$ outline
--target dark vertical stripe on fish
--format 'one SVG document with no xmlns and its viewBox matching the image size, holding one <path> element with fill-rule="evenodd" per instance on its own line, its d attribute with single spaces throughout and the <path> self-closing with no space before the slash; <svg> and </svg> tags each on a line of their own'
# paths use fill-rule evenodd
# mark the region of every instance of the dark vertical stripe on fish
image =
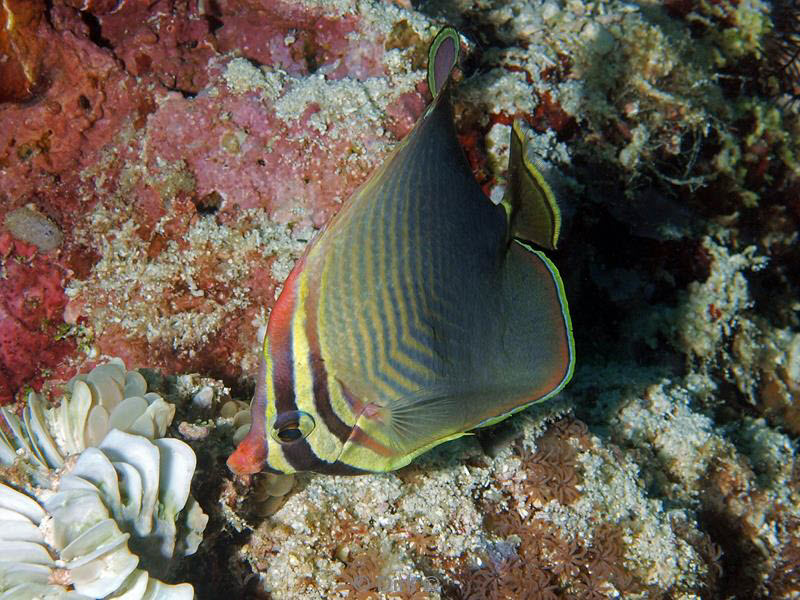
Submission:
<svg viewBox="0 0 800 600">
<path fill-rule="evenodd" d="M 314 406 L 319 415 L 323 420 L 328 429 L 343 443 L 347 440 L 351 430 L 336 414 L 331 405 L 327 379 L 327 373 L 321 353 L 319 338 L 319 332 L 317 328 L 318 310 L 318 290 L 310 290 L 306 298 L 306 336 L 309 348 L 309 363 L 311 371 Z"/>
<path fill-rule="evenodd" d="M 276 414 L 297 410 L 294 385 L 293 320 L 297 305 L 297 280 L 303 269 L 303 257 L 295 267 L 285 282 L 283 291 L 271 314 L 267 335 L 269 336 L 269 349 L 272 360 L 272 373 L 276 410 Z M 307 439 L 282 445 L 281 449 L 285 458 L 295 470 L 308 470 L 319 462 Z M 267 423 L 267 429 L 272 425 Z"/>
</svg>

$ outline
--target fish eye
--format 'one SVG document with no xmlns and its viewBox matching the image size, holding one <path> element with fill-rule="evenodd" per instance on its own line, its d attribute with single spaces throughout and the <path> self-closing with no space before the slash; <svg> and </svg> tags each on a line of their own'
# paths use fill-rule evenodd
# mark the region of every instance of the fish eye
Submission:
<svg viewBox="0 0 800 600">
<path fill-rule="evenodd" d="M 312 416 L 302 411 L 287 411 L 276 416 L 275 420 L 270 429 L 271 437 L 277 442 L 281 444 L 289 444 L 303 439 L 309 435 L 313 430 L 315 426 L 315 422 Z"/>
</svg>

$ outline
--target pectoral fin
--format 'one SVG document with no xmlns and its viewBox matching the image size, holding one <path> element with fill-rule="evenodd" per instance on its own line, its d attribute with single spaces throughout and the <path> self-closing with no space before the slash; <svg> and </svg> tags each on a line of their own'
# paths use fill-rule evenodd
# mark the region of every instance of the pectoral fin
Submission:
<svg viewBox="0 0 800 600">
<path fill-rule="evenodd" d="M 419 455 L 436 445 L 465 435 L 464 425 L 461 421 L 459 408 L 462 398 L 441 385 L 428 390 L 422 390 L 412 395 L 387 402 L 384 407 L 375 403 L 366 404 L 354 427 L 350 437 L 346 443 L 338 460 L 348 464 L 358 464 L 362 468 L 372 471 L 388 471 L 402 467 Z"/>
</svg>

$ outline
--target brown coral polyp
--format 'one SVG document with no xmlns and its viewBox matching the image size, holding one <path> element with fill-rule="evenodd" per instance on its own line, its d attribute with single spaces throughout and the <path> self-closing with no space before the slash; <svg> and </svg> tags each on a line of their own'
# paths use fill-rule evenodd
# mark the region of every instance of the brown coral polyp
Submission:
<svg viewBox="0 0 800 600">
<path fill-rule="evenodd" d="M 527 478 L 523 484 L 527 508 L 537 508 L 553 500 L 565 506 L 574 502 L 581 496 L 578 487 L 580 482 L 577 470 L 577 452 L 567 440 L 575 436 L 583 446 L 587 443 L 585 423 L 567 420 L 557 424 L 538 440 L 538 449 L 532 453 L 526 450 L 520 450 L 523 466 L 526 472 Z"/>
</svg>

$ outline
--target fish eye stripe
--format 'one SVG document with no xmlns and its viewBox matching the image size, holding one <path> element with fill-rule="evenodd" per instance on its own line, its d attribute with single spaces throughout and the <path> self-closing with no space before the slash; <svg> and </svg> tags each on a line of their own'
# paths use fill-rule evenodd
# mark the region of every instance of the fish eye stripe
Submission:
<svg viewBox="0 0 800 600">
<path fill-rule="evenodd" d="M 316 472 L 329 475 L 338 475 L 351 476 L 367 474 L 373 472 L 368 470 L 359 468 L 338 460 L 332 463 L 323 463 L 315 465 L 314 470 Z"/>
<path fill-rule="evenodd" d="M 290 413 L 279 413 L 271 427 L 270 434 L 278 443 L 285 444 L 290 444 L 305 438 L 316 428 L 316 422 L 314 418 L 311 414 L 300 411 L 291 411 Z"/>
<path fill-rule="evenodd" d="M 303 271 L 296 280 L 294 313 L 291 322 L 295 380 L 295 402 L 299 410 L 303 411 L 313 419 L 313 428 L 307 423 L 304 432 L 314 457 L 322 461 L 331 461 L 339 455 L 342 442 L 336 443 L 326 443 L 337 436 L 329 429 L 325 416 L 319 412 L 319 384 L 326 385 L 326 373 L 321 373 L 322 377 L 315 380 L 314 363 L 319 361 L 314 357 L 310 340 L 316 336 L 309 337 L 309 310 L 315 307 L 313 296 L 309 287 L 309 271 Z M 329 411 L 326 416 L 332 416 Z"/>
<path fill-rule="evenodd" d="M 321 460 L 316 454 L 308 441 L 308 437 L 287 445 L 279 446 L 286 460 L 295 471 L 300 471 L 317 470 Z"/>
</svg>

